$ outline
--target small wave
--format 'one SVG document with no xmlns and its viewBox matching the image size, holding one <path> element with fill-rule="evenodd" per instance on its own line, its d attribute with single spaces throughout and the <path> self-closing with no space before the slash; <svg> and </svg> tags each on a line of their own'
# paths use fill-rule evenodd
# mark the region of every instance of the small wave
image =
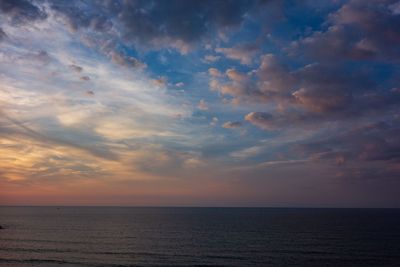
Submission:
<svg viewBox="0 0 400 267">
<path fill-rule="evenodd" d="M 249 258 L 243 256 L 227 255 L 206 255 L 205 258 L 214 259 L 231 260 L 249 260 Z"/>
<path fill-rule="evenodd" d="M 41 253 L 46 252 L 65 253 L 69 253 L 80 252 L 79 250 L 65 249 L 48 249 L 40 248 L 36 249 L 28 248 L 0 248 L 0 251 L 4 251 L 19 252 L 34 252 Z"/>
<path fill-rule="evenodd" d="M 1 259 L 0 257 L 0 263 L 18 263 L 25 264 L 23 263 L 34 264 L 47 264 L 45 263 L 52 264 L 72 264 L 76 265 L 77 264 L 82 265 L 83 263 L 61 260 L 49 259 Z"/>
<path fill-rule="evenodd" d="M 91 267 L 89 266 L 102 267 L 141 267 L 144 265 L 130 265 L 132 264 L 127 265 L 115 264 L 93 263 L 82 262 L 72 261 L 63 260 L 49 259 L 1 259 L 0 257 L 0 264 L 4 263 L 7 264 L 19 264 L 17 265 L 27 264 L 31 265 L 35 264 L 42 265 L 47 264 L 51 266 L 58 265 L 67 265 L 78 266 L 82 266 Z"/>
</svg>

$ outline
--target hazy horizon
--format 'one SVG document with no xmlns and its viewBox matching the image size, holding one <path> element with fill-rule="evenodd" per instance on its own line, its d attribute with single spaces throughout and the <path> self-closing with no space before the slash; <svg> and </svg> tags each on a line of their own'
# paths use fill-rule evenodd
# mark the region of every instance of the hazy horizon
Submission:
<svg viewBox="0 0 400 267">
<path fill-rule="evenodd" d="M 42 204 L 32 205 L 27 205 L 23 204 L 19 205 L 11 205 L 3 204 L 5 205 L 0 205 L 0 207 L 38 207 L 71 208 L 156 208 L 183 208 L 216 209 L 347 209 L 352 210 L 363 209 L 361 210 L 367 209 L 396 210 L 400 208 L 396 207 L 362 207 L 350 206 L 346 207 L 326 206 L 183 206 L 185 205 L 177 206 L 172 205 L 164 206 L 149 206 L 119 205 L 66 205 L 52 205 L 48 204 L 40 205 Z"/>
</svg>

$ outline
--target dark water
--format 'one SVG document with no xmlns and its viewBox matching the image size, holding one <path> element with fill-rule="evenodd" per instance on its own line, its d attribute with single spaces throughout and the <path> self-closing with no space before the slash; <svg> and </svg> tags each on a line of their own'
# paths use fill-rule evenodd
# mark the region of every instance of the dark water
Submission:
<svg viewBox="0 0 400 267">
<path fill-rule="evenodd" d="M 141 208 L 69 207 L 0 207 L 0 223 L 5 229 L 0 230 L 0 266 L 158 266 L 162 265 L 179 266 L 381 266 L 400 266 L 400 210 L 356 209 L 320 209 L 218 208 Z"/>
</svg>

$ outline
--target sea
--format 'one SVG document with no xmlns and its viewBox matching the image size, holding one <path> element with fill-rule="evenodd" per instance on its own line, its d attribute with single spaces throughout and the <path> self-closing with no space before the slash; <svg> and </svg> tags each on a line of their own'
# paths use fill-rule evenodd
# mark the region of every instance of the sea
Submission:
<svg viewBox="0 0 400 267">
<path fill-rule="evenodd" d="M 0 210 L 0 260 L 0 266 L 319 266 L 400 266 L 400 209 L 319 209 L 297 208 L 217 208 L 133 207 L 8 207 L 2 206 Z"/>
</svg>

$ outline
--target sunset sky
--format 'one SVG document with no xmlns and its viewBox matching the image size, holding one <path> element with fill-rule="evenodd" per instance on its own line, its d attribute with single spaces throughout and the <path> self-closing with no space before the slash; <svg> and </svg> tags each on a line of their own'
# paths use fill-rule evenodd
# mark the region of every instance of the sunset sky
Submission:
<svg viewBox="0 0 400 267">
<path fill-rule="evenodd" d="M 222 1 L 217 0 L 123 1 L 92 1 L 0 0 L 0 205 L 114 205 L 199 206 L 400 207 L 400 1 L 394 0 Z"/>
</svg>

